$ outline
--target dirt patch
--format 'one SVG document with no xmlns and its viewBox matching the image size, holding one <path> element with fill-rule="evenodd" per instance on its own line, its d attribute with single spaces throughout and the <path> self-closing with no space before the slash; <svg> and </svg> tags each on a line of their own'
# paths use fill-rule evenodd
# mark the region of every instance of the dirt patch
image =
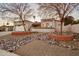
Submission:
<svg viewBox="0 0 79 59">
<path fill-rule="evenodd" d="M 60 47 L 55 45 L 51 45 L 51 47 L 48 43 L 48 41 L 36 40 L 34 40 L 34 41 L 25 45 L 18 49 L 13 53 L 15 53 L 19 55 L 26 56 L 66 56 L 75 55 L 79 55 L 79 50 L 75 51 L 65 48 Z"/>
</svg>

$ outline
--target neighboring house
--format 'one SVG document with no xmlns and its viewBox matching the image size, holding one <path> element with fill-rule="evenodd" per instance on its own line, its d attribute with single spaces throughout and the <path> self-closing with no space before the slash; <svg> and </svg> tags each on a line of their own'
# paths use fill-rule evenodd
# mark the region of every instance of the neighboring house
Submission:
<svg viewBox="0 0 79 59">
<path fill-rule="evenodd" d="M 0 22 L 0 31 L 13 31 L 14 29 L 14 22 L 12 21 L 6 20 L 8 21 L 4 20 Z"/>
<path fill-rule="evenodd" d="M 41 19 L 41 27 L 44 28 L 48 28 L 59 29 L 61 24 L 62 23 L 58 20 L 56 20 L 53 18 L 51 19 Z M 64 22 L 63 25 L 64 27 Z"/>
<path fill-rule="evenodd" d="M 17 20 L 19 21 L 14 21 L 15 26 L 14 31 L 24 31 L 24 29 L 23 24 L 21 20 Z M 24 23 L 27 31 L 29 31 L 33 23 L 33 22 L 26 20 L 24 20 Z"/>
<path fill-rule="evenodd" d="M 54 26 L 53 19 L 41 19 L 41 27 L 44 28 L 53 28 Z"/>
</svg>

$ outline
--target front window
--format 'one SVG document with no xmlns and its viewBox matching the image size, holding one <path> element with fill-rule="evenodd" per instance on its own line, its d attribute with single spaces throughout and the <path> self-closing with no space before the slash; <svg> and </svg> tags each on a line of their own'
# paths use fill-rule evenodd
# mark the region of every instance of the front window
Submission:
<svg viewBox="0 0 79 59">
<path fill-rule="evenodd" d="M 49 23 L 46 23 L 46 27 L 49 27 Z"/>
<path fill-rule="evenodd" d="M 9 25 L 9 23 L 6 24 Z"/>
</svg>

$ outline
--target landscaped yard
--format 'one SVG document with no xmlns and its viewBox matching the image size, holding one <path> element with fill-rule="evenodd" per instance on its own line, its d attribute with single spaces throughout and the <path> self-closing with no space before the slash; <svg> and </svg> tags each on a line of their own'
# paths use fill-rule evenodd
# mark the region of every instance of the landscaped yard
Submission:
<svg viewBox="0 0 79 59">
<path fill-rule="evenodd" d="M 12 52 L 21 47 L 21 46 L 33 41 L 34 40 L 43 40 L 47 39 L 47 37 L 45 33 L 33 33 L 29 35 L 10 35 L 12 34 L 1 37 L 0 42 L 0 49 L 2 49 Z"/>
<path fill-rule="evenodd" d="M 0 37 L 0 40 L 4 39 L 3 40 L 0 44 L 1 45 L 0 48 L 14 53 L 20 55 L 25 56 L 29 55 L 30 56 L 38 56 L 36 55 L 40 56 L 38 55 L 47 56 L 45 55 L 49 56 L 53 56 L 54 54 L 54 56 L 61 55 L 62 57 L 62 55 L 66 56 L 66 55 L 70 56 L 71 55 L 77 55 L 75 56 L 79 55 L 79 49 L 70 49 L 72 48 L 69 47 L 74 45 L 74 42 L 73 41 L 67 42 L 62 42 L 62 41 L 57 44 L 52 44 L 51 45 L 51 41 L 52 43 L 54 42 L 49 40 L 51 39 L 48 38 L 48 33 L 33 33 L 30 35 L 23 35 L 25 36 L 21 35 L 18 36 L 14 35 L 8 35 Z M 78 47 L 79 48 L 79 46 L 77 45 L 79 45 L 79 44 L 78 40 L 75 46 L 78 46 Z"/>
<path fill-rule="evenodd" d="M 50 45 L 48 44 L 48 40 L 44 41 L 40 40 L 36 40 L 32 41 L 32 42 L 25 45 L 24 45 L 20 48 L 15 51 L 14 52 L 14 53 L 24 56 L 38 56 L 36 55 L 40 56 L 38 55 L 47 56 L 54 56 L 52 55 L 57 56 L 57 55 L 60 56 L 58 55 L 62 56 L 64 55 L 64 56 L 77 55 L 75 56 L 79 55 L 79 50 L 73 50 L 66 48 L 61 47 L 54 45 Z"/>
<path fill-rule="evenodd" d="M 25 56 L 73 56 L 71 55 L 75 56 L 79 56 L 79 20 L 77 16 L 79 16 L 79 3 L 1 3 L 0 6 L 0 20 L 1 18 L 0 23 L 0 50 L 8 51 L 9 52 L 14 53 L 18 55 Z M 2 51 L 0 52 L 2 55 Z M 8 53 L 6 52 L 3 54 Z"/>
</svg>

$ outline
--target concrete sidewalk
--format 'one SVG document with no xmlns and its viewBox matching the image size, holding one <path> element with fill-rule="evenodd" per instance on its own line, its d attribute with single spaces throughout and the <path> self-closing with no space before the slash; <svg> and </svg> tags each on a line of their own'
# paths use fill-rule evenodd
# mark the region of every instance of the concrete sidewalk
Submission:
<svg viewBox="0 0 79 59">
<path fill-rule="evenodd" d="M 9 51 L 1 50 L 0 48 L 0 56 L 20 56 L 18 55 L 13 53 L 7 52 Z"/>
<path fill-rule="evenodd" d="M 11 34 L 11 31 L 7 31 L 9 32 L 0 32 L 0 37 L 3 36 L 10 34 Z"/>
</svg>

